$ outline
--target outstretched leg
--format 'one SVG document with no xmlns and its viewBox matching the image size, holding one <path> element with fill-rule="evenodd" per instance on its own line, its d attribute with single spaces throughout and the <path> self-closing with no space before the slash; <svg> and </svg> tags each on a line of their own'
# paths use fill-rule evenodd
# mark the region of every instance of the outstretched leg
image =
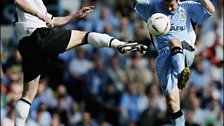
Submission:
<svg viewBox="0 0 224 126">
<path fill-rule="evenodd" d="M 40 75 L 38 77 L 33 80 L 29 82 L 24 84 L 23 89 L 22 97 L 17 101 L 15 109 L 15 113 L 14 124 L 16 126 L 24 126 L 29 113 L 29 111 L 31 104 L 32 103 L 37 92 L 39 83 Z"/>
<path fill-rule="evenodd" d="M 87 32 L 72 30 L 71 37 L 67 47 L 66 50 L 82 45 L 87 44 L 93 45 L 92 46 L 97 48 L 108 47 L 114 48 L 119 50 L 120 53 L 127 54 L 131 52 L 134 52 L 145 53 L 147 49 L 147 46 L 141 44 L 135 43 L 127 43 L 114 38 L 106 34 L 104 34 L 93 32 Z"/>
</svg>

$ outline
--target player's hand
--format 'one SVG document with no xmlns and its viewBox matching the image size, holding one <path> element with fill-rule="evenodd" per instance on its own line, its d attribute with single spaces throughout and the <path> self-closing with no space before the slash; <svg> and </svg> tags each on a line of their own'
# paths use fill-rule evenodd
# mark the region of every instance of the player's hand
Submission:
<svg viewBox="0 0 224 126">
<path fill-rule="evenodd" d="M 95 6 L 87 6 L 83 7 L 74 15 L 78 18 L 82 18 L 88 14 L 89 13 L 93 11 L 94 7 Z"/>
<path fill-rule="evenodd" d="M 43 14 L 39 12 L 37 13 L 37 17 L 45 22 L 46 22 L 47 26 L 50 28 L 54 27 L 53 26 L 53 22 L 51 18 L 46 15 Z"/>
</svg>

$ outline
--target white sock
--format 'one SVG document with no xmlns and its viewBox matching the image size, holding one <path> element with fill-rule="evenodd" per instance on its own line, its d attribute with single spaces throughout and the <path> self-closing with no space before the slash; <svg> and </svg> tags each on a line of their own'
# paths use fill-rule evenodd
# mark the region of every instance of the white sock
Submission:
<svg viewBox="0 0 224 126">
<path fill-rule="evenodd" d="M 88 34 L 88 38 L 87 39 L 88 43 L 97 48 L 106 47 L 118 48 L 116 47 L 118 46 L 126 43 L 121 41 L 120 41 L 116 39 L 115 39 L 112 37 L 106 34 L 96 33 L 97 32 L 92 32 Z"/>
<path fill-rule="evenodd" d="M 25 126 L 25 122 L 28 116 L 30 107 L 30 103 L 25 100 L 21 100 L 21 99 L 16 103 L 15 112 L 15 116 L 14 120 L 15 126 Z"/>
</svg>

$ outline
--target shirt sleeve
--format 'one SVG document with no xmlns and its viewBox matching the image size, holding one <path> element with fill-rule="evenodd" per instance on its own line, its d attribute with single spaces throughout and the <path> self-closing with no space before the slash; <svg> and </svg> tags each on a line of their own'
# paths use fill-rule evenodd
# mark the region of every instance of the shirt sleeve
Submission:
<svg viewBox="0 0 224 126">
<path fill-rule="evenodd" d="M 201 24 L 211 15 L 205 7 L 204 9 L 204 7 L 201 3 L 192 1 L 188 1 L 188 4 L 186 5 L 188 9 L 189 13 L 189 15 L 195 24 L 196 23 L 197 25 Z"/>
<path fill-rule="evenodd" d="M 147 22 L 147 21 L 151 14 L 152 15 L 154 12 L 154 4 L 153 6 L 155 0 L 138 0 L 136 4 L 133 4 L 133 7 L 136 12 L 143 20 Z"/>
</svg>

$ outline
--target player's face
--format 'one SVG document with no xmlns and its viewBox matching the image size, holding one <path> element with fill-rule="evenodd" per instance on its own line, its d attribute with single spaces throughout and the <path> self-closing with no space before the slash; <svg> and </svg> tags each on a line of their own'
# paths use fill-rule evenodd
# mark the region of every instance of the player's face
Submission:
<svg viewBox="0 0 224 126">
<path fill-rule="evenodd" d="M 165 9 L 169 11 L 171 13 L 175 12 L 176 8 L 177 10 L 178 4 L 178 0 L 164 0 L 164 5 Z"/>
</svg>

